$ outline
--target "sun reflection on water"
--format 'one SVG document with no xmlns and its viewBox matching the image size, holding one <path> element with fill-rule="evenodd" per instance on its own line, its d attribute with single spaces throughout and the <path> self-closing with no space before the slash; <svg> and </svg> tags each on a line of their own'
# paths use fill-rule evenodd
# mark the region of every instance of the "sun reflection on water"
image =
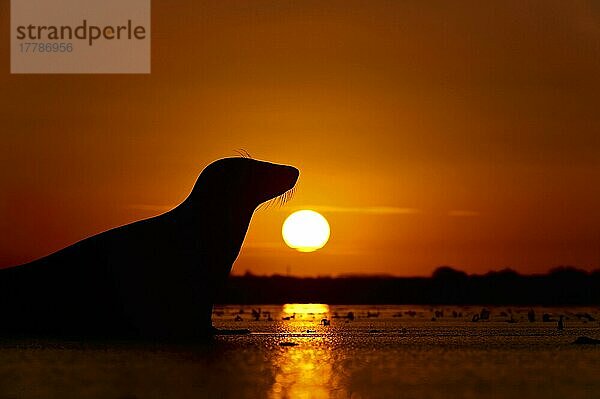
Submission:
<svg viewBox="0 0 600 399">
<path fill-rule="evenodd" d="M 272 359 L 275 375 L 275 380 L 269 392 L 268 397 L 273 398 L 329 398 L 340 393 L 338 389 L 340 385 L 338 373 L 334 372 L 334 364 L 330 341 L 333 337 L 319 321 L 329 313 L 329 306 L 325 304 L 287 304 L 283 306 L 282 314 L 313 315 L 317 317 L 307 318 L 293 322 L 281 323 L 278 333 L 278 343 L 288 342 L 296 344 L 296 346 L 279 346 Z M 300 331 L 313 333 L 297 334 Z"/>
<path fill-rule="evenodd" d="M 293 304 L 285 304 L 283 307 L 283 313 L 292 314 L 325 314 L 329 313 L 329 306 L 326 304 L 320 304 L 314 303 L 302 304 L 297 303 Z"/>
</svg>

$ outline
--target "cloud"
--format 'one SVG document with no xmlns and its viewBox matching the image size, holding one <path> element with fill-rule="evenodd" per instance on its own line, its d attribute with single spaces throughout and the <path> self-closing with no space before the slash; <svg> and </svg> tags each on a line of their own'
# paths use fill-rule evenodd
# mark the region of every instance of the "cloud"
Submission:
<svg viewBox="0 0 600 399">
<path fill-rule="evenodd" d="M 480 215 L 480 213 L 476 211 L 466 210 L 451 210 L 449 211 L 448 211 L 447 215 L 453 217 L 475 217 Z"/>
<path fill-rule="evenodd" d="M 395 215 L 414 214 L 421 213 L 420 209 L 412 208 L 383 206 L 365 207 L 349 207 L 339 206 L 317 205 L 307 205 L 297 209 L 311 209 L 319 212 L 340 213 L 357 213 L 379 215 Z"/>
<path fill-rule="evenodd" d="M 379 215 L 405 215 L 421 213 L 421 210 L 415 208 L 382 206 L 364 207 L 349 207 L 341 206 L 319 205 L 306 205 L 299 207 L 294 207 L 293 210 L 308 209 L 320 212 L 335 213 L 353 213 Z M 143 211 L 164 212 L 168 211 L 174 208 L 176 205 L 137 204 L 130 204 L 129 208 Z M 283 211 L 288 211 L 288 209 L 280 209 Z"/>
<path fill-rule="evenodd" d="M 284 253 L 289 254 L 293 253 L 300 254 L 289 247 L 282 241 L 278 241 L 276 242 L 244 242 L 242 249 L 243 256 L 248 257 L 253 257 L 255 256 L 262 257 L 269 253 L 273 255 L 278 256 Z M 352 256 L 361 255 L 366 253 L 362 250 L 354 248 L 327 247 L 327 245 L 325 250 L 319 250 L 321 255 L 334 256 Z"/>
</svg>

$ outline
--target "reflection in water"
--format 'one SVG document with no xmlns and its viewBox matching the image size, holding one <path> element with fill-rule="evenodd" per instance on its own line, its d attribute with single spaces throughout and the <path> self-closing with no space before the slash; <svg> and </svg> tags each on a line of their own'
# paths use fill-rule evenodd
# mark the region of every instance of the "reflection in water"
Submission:
<svg viewBox="0 0 600 399">
<path fill-rule="evenodd" d="M 535 314 L 548 313 L 557 320 L 562 313 L 570 318 L 563 331 L 557 331 L 556 323 L 542 322 L 541 317 L 529 322 L 530 307 L 520 308 L 490 307 L 490 321 L 473 323 L 472 316 L 481 312 L 481 307 L 452 306 L 444 307 L 444 314 L 432 320 L 435 310 L 430 306 L 406 306 L 330 305 L 331 315 L 353 312 L 356 319 L 332 318 L 330 326 L 318 325 L 323 315 L 298 314 L 290 320 L 282 320 L 282 305 L 261 305 L 261 310 L 272 315 L 272 321 L 262 315 L 259 321 L 249 317 L 250 307 L 242 313 L 243 322 L 233 320 L 240 311 L 240 305 L 218 307 L 213 319 L 217 328 L 250 328 L 252 335 L 220 335 L 210 342 L 199 344 L 144 343 L 140 342 L 62 341 L 40 338 L 2 339 L 0 354 L 4 367 L 0 369 L 0 398 L 153 398 L 170 399 L 193 398 L 362 398 L 407 398 L 452 399 L 479 398 L 509 399 L 525 397 L 535 399 L 599 397 L 593 393 L 600 392 L 600 353 L 597 345 L 572 345 L 579 335 L 599 338 L 598 323 L 576 317 L 580 313 L 600 320 L 599 307 L 533 307 Z M 279 346 L 284 342 L 294 342 L 297 346 Z M 379 317 L 368 317 L 368 313 L 379 313 Z"/>
<path fill-rule="evenodd" d="M 283 313 L 292 314 L 325 314 L 329 313 L 329 306 L 326 304 L 317 304 L 315 303 L 301 304 L 295 303 L 297 304 L 285 304 L 283 307 Z"/>
<path fill-rule="evenodd" d="M 278 342 L 295 342 L 298 346 L 288 347 L 278 346 L 271 360 L 275 374 L 275 380 L 269 392 L 269 398 L 315 398 L 348 397 L 347 393 L 340 387 L 339 374 L 334 366 L 333 355 L 331 348 L 331 341 L 333 336 L 328 333 L 328 328 L 319 324 L 321 317 L 326 317 L 330 306 L 322 304 L 285 304 L 282 313 L 304 315 L 313 315 L 313 317 L 304 317 L 300 320 L 280 325 L 278 333 Z M 308 330 L 315 333 L 306 333 Z M 299 331 L 305 332 L 299 335 Z"/>
<path fill-rule="evenodd" d="M 281 348 L 278 358 L 274 359 L 274 366 L 276 373 L 274 382 L 269 393 L 269 397 L 274 398 L 327 398 L 331 396 L 331 392 L 334 391 L 337 384 L 332 379 L 332 366 L 331 351 L 327 348 L 321 345 L 318 347 L 313 346 L 305 347 L 301 344 L 295 347 L 289 347 Z"/>
</svg>

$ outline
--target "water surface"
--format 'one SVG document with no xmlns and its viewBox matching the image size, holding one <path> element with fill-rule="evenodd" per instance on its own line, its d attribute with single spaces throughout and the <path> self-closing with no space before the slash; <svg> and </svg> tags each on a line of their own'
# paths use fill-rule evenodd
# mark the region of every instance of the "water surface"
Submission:
<svg viewBox="0 0 600 399">
<path fill-rule="evenodd" d="M 249 328 L 253 334 L 219 336 L 207 344 L 182 345 L 121 342 L 3 341 L 0 346 L 0 398 L 259 398 L 516 398 L 600 398 L 600 346 L 572 345 L 576 337 L 583 335 L 600 338 L 600 308 L 535 308 L 536 321 L 528 322 L 528 308 L 492 308 L 489 320 L 472 322 L 473 315 L 481 313 L 481 307 L 367 306 L 291 307 L 256 305 L 252 306 L 220 306 L 215 308 L 214 323 L 221 328 L 236 329 Z M 565 330 L 557 330 L 558 315 L 565 315 Z M 251 313 L 259 308 L 258 321 Z M 542 322 L 544 312 L 552 321 Z M 322 319 L 330 320 L 330 325 L 323 325 Z M 349 312 L 354 313 L 354 319 L 347 318 Z"/>
</svg>

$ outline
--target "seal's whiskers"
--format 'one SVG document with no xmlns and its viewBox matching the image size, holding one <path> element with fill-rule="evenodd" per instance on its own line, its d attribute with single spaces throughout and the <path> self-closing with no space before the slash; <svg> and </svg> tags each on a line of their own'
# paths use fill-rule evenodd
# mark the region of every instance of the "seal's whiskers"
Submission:
<svg viewBox="0 0 600 399">
<path fill-rule="evenodd" d="M 280 207 L 284 205 L 293 198 L 296 191 L 296 185 L 290 189 L 278 196 L 273 198 L 272 199 L 261 204 L 257 209 L 261 210 L 262 209 L 266 210 L 273 205 Z"/>
</svg>

